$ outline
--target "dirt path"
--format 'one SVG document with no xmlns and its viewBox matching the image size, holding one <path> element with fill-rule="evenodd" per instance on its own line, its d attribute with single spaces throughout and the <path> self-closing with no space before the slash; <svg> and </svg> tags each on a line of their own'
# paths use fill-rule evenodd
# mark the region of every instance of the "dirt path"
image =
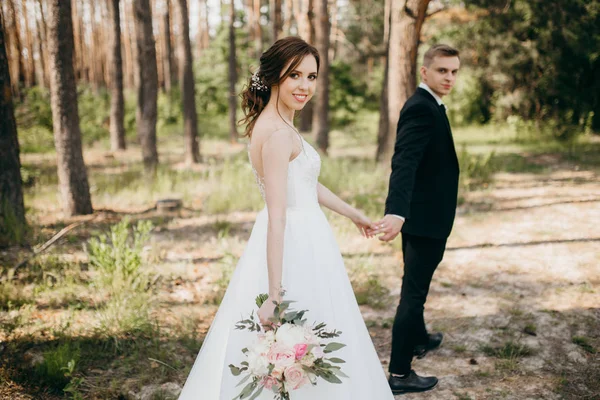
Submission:
<svg viewBox="0 0 600 400">
<path fill-rule="evenodd" d="M 414 368 L 420 373 L 436 375 L 440 378 L 439 388 L 428 393 L 397 396 L 406 399 L 598 399 L 600 395 L 600 276 L 600 186 L 596 173 L 585 171 L 557 171 L 544 175 L 514 174 L 498 175 L 493 188 L 471 193 L 460 210 L 445 258 L 434 278 L 426 308 L 426 317 L 431 329 L 445 332 L 446 338 L 441 349 L 414 363 Z M 223 216 L 187 218 L 172 221 L 165 230 L 155 235 L 155 242 L 166 251 L 164 268 L 182 276 L 183 283 L 168 293 L 170 299 L 185 303 L 169 311 L 175 314 L 186 313 L 204 321 L 204 332 L 216 307 L 198 307 L 192 304 L 205 301 L 223 265 L 232 266 L 244 247 L 253 222 L 254 213 L 234 213 L 226 217 L 227 223 L 223 225 Z M 365 305 L 362 309 L 385 368 L 390 349 L 391 324 L 399 294 L 401 272 L 399 244 L 386 245 L 375 241 L 365 242 L 333 216 L 331 220 L 346 259 L 357 256 L 368 257 L 377 265 L 383 282 L 391 291 L 393 301 L 385 310 L 375 310 Z M 216 239 L 217 227 L 227 228 L 228 239 Z"/>
<path fill-rule="evenodd" d="M 406 399 L 599 399 L 600 394 L 600 290 L 600 186 L 597 176 L 589 172 L 556 172 L 543 177 L 531 175 L 499 175 L 493 190 L 471 194 L 468 208 L 461 210 L 443 262 L 436 273 L 426 308 L 426 318 L 432 329 L 443 331 L 447 337 L 441 349 L 414 363 L 417 372 L 439 376 L 440 383 L 437 389 L 428 393 L 397 396 Z M 375 341 L 384 362 L 389 353 L 390 329 L 385 329 L 393 315 L 393 308 L 379 313 L 366 312 L 367 319 L 380 321 L 373 330 Z"/>
</svg>

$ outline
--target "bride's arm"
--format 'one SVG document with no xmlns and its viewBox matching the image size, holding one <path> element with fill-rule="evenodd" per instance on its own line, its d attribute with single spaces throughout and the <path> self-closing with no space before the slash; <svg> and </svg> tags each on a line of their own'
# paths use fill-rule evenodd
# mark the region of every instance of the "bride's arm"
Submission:
<svg viewBox="0 0 600 400">
<path fill-rule="evenodd" d="M 343 216 L 347 217 L 351 219 L 357 215 L 358 211 L 352 206 L 341 199 L 330 190 L 322 184 L 318 183 L 317 189 L 318 199 L 319 204 Z"/>
<path fill-rule="evenodd" d="M 318 201 L 321 205 L 335 212 L 352 220 L 357 226 L 363 235 L 368 237 L 372 236 L 368 229 L 375 229 L 375 226 L 371 223 L 370 219 L 361 212 L 337 196 L 321 183 L 318 183 L 317 189 Z"/>
<path fill-rule="evenodd" d="M 286 223 L 287 193 L 287 180 L 289 161 L 294 149 L 293 137 L 284 131 L 278 131 L 273 134 L 263 143 L 261 151 L 265 188 L 265 197 L 268 213 L 267 242 L 267 260 L 269 287 L 270 300 L 281 301 L 281 295 L 284 234 Z"/>
</svg>

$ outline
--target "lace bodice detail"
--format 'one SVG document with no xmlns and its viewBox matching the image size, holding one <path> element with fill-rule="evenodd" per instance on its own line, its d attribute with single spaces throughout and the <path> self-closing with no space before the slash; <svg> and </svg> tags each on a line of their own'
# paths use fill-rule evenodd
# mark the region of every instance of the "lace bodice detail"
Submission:
<svg viewBox="0 0 600 400">
<path fill-rule="evenodd" d="M 320 173 L 321 161 L 319 153 L 302 137 L 302 151 L 293 160 L 289 162 L 288 170 L 287 191 L 287 203 L 288 207 L 300 207 L 318 204 L 317 191 L 318 178 Z M 252 164 L 251 159 L 249 154 L 250 163 L 260 192 L 263 200 L 266 200 L 264 179 L 258 173 Z"/>
</svg>

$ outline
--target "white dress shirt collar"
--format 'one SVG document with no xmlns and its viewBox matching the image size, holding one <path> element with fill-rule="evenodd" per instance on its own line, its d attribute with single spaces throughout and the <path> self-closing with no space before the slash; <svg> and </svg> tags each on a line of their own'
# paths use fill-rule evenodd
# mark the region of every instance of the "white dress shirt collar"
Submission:
<svg viewBox="0 0 600 400">
<path fill-rule="evenodd" d="M 441 98 L 434 92 L 431 89 L 426 83 L 422 82 L 419 85 L 419 87 L 425 90 L 431 94 L 434 98 L 437 101 L 438 105 L 443 105 L 446 107 L 443 102 Z"/>
</svg>

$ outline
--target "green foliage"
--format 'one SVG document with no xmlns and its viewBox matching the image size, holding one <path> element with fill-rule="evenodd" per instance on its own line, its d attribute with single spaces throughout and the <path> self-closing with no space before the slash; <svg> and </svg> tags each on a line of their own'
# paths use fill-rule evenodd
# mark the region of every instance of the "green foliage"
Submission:
<svg viewBox="0 0 600 400">
<path fill-rule="evenodd" d="M 235 210 L 258 210 L 264 205 L 249 163 L 244 152 L 244 159 L 240 158 L 226 160 L 221 168 L 216 167 L 210 168 L 208 179 L 209 184 L 215 188 L 209 195 L 205 204 L 205 210 L 209 213 L 220 213 L 229 212 Z"/>
<path fill-rule="evenodd" d="M 344 127 L 355 121 L 361 110 L 368 109 L 378 109 L 381 84 L 369 86 L 367 81 L 362 79 L 357 79 L 357 75 L 350 63 L 339 60 L 335 60 L 330 67 L 330 93 L 329 106 L 332 113 L 332 128 L 340 127 Z M 382 71 L 378 71 L 371 76 L 379 77 L 382 76 Z M 374 90 L 369 90 L 374 86 Z"/>
<path fill-rule="evenodd" d="M 460 168 L 460 186 L 462 189 L 469 190 L 479 187 L 487 187 L 493 180 L 493 174 L 497 169 L 495 162 L 495 153 L 491 152 L 486 155 L 478 155 L 472 154 L 467 151 L 466 146 L 463 146 L 458 155 Z"/>
<path fill-rule="evenodd" d="M 152 225 L 149 221 L 139 221 L 130 233 L 129 228 L 130 224 L 127 218 L 110 228 L 110 234 L 101 234 L 89 240 L 88 245 L 88 257 L 96 275 L 93 279 L 93 284 L 101 292 L 108 296 L 108 300 L 96 311 L 98 323 L 96 330 L 100 337 L 110 338 L 118 349 L 121 339 L 130 336 L 136 337 L 143 336 L 150 337 L 154 335 L 156 330 L 151 320 L 151 295 L 149 291 L 151 287 L 148 273 L 143 269 L 142 254 L 143 246 L 148 240 Z"/>
<path fill-rule="evenodd" d="M 383 309 L 389 306 L 391 298 L 389 289 L 381 283 L 382 279 L 376 271 L 374 266 L 372 257 L 357 259 L 353 264 L 347 266 L 350 279 L 358 305 L 368 305 L 376 309 Z"/>
<path fill-rule="evenodd" d="M 54 348 L 48 350 L 43 353 L 43 362 L 36 366 L 36 375 L 41 382 L 58 391 L 62 391 L 70 384 L 75 372 L 80 359 L 80 347 L 76 344 L 67 342 L 61 344 Z"/>
<path fill-rule="evenodd" d="M 81 131 L 82 135 L 82 143 L 85 145 L 90 145 L 98 141 L 107 139 L 109 135 L 110 95 L 106 89 L 102 89 L 95 91 L 85 85 L 78 87 L 78 105 Z"/>
<path fill-rule="evenodd" d="M 502 120 L 515 113 L 526 120 L 544 121 L 557 139 L 568 143 L 572 137 L 582 132 L 591 125 L 598 130 L 598 105 L 600 101 L 600 66 L 597 49 L 600 45 L 600 2 L 581 0 L 517 0 L 508 3 L 502 0 L 471 0 L 466 2 L 475 18 L 466 23 L 454 26 L 447 34 L 463 52 L 462 61 L 474 71 L 474 76 L 479 82 L 478 95 L 473 96 L 472 109 L 480 109 L 483 117 L 493 114 L 496 119 Z"/>
<path fill-rule="evenodd" d="M 100 282 L 107 287 L 112 287 L 117 294 L 120 289 L 126 289 L 136 291 L 145 291 L 148 283 L 146 274 L 142 269 L 142 248 L 148 240 L 152 225 L 150 221 L 139 221 L 132 231 L 133 237 L 131 238 L 129 232 L 130 219 L 125 219 L 110 228 L 110 233 L 91 238 L 88 243 L 88 253 L 90 264 L 100 275 Z"/>
<path fill-rule="evenodd" d="M 596 352 L 595 348 L 589 343 L 589 339 L 585 337 L 581 336 L 574 336 L 572 339 L 572 343 L 576 344 L 577 345 L 587 352 L 591 354 L 595 354 Z"/>
</svg>

